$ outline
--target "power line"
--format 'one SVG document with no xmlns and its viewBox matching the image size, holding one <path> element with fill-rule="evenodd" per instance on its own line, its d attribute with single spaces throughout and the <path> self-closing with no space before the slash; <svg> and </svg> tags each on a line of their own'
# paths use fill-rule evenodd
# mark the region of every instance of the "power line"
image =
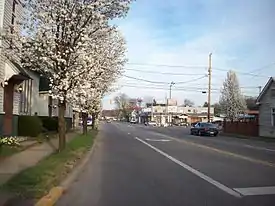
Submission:
<svg viewBox="0 0 275 206">
<path fill-rule="evenodd" d="M 130 79 L 136 79 L 134 80 L 142 81 L 150 83 L 161 84 L 170 84 L 167 82 L 161 82 L 148 80 L 139 78 L 133 77 L 126 75 L 121 75 L 123 76 Z"/>
<path fill-rule="evenodd" d="M 257 71 L 259 71 L 269 67 L 273 65 L 275 65 L 275 62 L 274 61 L 273 63 L 263 66 L 257 69 L 255 69 L 249 72 L 253 73 Z"/>
<path fill-rule="evenodd" d="M 207 90 L 207 87 L 196 87 L 188 86 L 180 87 L 174 86 L 174 88 L 181 89 L 186 89 L 203 90 Z M 167 87 L 165 87 L 161 85 L 154 85 L 148 84 L 144 84 L 138 87 L 158 88 L 168 89 L 168 85 Z M 254 86 L 242 86 L 239 88 L 244 89 L 257 89 L 260 87 Z M 128 86 L 137 86 L 137 84 L 135 83 L 125 83 L 121 85 Z M 221 88 L 221 87 L 219 88 L 214 88 L 211 90 L 220 90 Z M 218 87 L 220 86 L 215 86 Z"/>
<path fill-rule="evenodd" d="M 165 67 L 180 68 L 192 68 L 205 69 L 208 67 L 206 66 L 196 66 L 180 65 L 173 65 L 157 64 L 153 64 L 137 63 L 126 63 L 129 65 L 143 66 L 147 66 L 160 67 Z"/>
<path fill-rule="evenodd" d="M 205 69 L 208 67 L 206 66 L 200 66 L 182 65 L 171 65 L 159 64 L 155 64 L 137 63 L 126 63 L 129 65 L 145 66 L 162 67 L 179 68 L 184 68 L 201 69 Z M 257 74 L 253 74 L 253 72 L 257 71 L 270 66 L 274 64 L 275 64 L 275 62 L 273 63 L 268 65 L 255 69 L 250 72 L 244 72 L 233 70 L 237 73 L 243 75 L 247 75 L 257 77 L 262 77 L 267 78 L 268 76 L 259 75 Z M 213 70 L 222 71 L 226 71 L 226 72 L 230 70 L 231 69 L 225 69 L 214 67 L 213 66 Z M 176 75 L 182 75 L 185 73 L 179 73 Z M 167 73 L 169 73 L 168 71 Z"/>
<path fill-rule="evenodd" d="M 148 83 L 163 84 L 170 84 L 170 82 L 165 82 L 153 81 L 140 78 L 133 77 L 126 75 L 121 75 L 128 78 L 133 79 L 140 81 L 148 82 Z M 175 82 L 175 84 L 183 84 L 196 81 L 197 80 L 199 80 L 204 78 L 208 75 L 204 75 L 198 78 L 191 79 L 187 81 L 181 82 Z"/>
<path fill-rule="evenodd" d="M 168 88 L 161 87 L 149 86 L 132 85 L 120 85 L 121 87 L 138 88 L 143 89 L 147 89 L 152 90 L 150 89 L 159 90 L 166 90 L 167 92 Z M 203 92 L 207 90 L 205 89 L 197 89 L 193 88 L 195 89 L 187 88 L 178 88 L 176 87 L 172 89 L 175 91 L 192 92 Z M 211 92 L 214 93 L 219 93 L 221 92 L 217 89 L 211 89 Z M 249 95 L 249 94 L 252 95 L 252 94 L 255 95 L 258 91 L 254 93 L 250 92 L 243 92 L 244 94 Z"/>
<path fill-rule="evenodd" d="M 149 89 L 164 90 L 168 90 L 168 88 L 160 87 L 150 86 L 146 86 L 130 85 L 120 85 L 123 87 L 130 87 L 134 88 Z M 175 88 L 177 87 L 173 88 L 173 90 L 178 91 L 193 91 L 202 92 L 203 90 L 183 88 Z M 217 91 L 216 89 L 215 91 Z"/>
<path fill-rule="evenodd" d="M 197 75 L 201 76 L 201 74 L 195 73 L 197 74 L 193 73 L 194 74 L 188 73 L 181 73 L 165 72 L 161 72 L 149 70 L 132 69 L 127 68 L 127 69 L 124 70 L 133 71 L 145 73 L 151 73 L 165 75 L 173 75 L 178 76 L 176 75 L 183 76 L 189 76 L 187 75 L 193 76 Z"/>
<path fill-rule="evenodd" d="M 183 84 L 196 81 L 197 80 L 203 79 L 204 78 L 208 76 L 206 75 L 203 76 L 198 78 L 197 78 L 186 81 L 182 82 L 175 82 L 175 84 Z"/>
</svg>

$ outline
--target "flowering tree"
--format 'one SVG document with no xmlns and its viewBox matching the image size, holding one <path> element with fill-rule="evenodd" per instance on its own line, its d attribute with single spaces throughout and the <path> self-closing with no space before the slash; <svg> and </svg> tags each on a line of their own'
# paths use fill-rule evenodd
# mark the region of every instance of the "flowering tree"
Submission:
<svg viewBox="0 0 275 206">
<path fill-rule="evenodd" d="M 241 93 L 238 80 L 235 72 L 231 71 L 227 72 L 227 77 L 224 81 L 222 91 L 221 89 L 220 103 L 222 110 L 225 114 L 228 119 L 233 120 L 237 118 L 239 114 L 241 114 L 245 111 L 246 107 L 246 105 L 244 97 Z"/>
<path fill-rule="evenodd" d="M 93 54 L 89 56 L 90 60 L 98 63 L 94 65 L 90 65 L 85 74 L 81 75 L 81 80 L 80 78 L 79 83 L 71 93 L 70 97 L 73 101 L 74 105 L 80 109 L 84 115 L 82 115 L 83 121 L 83 133 L 87 133 L 87 117 L 88 113 L 92 114 L 93 120 L 93 128 L 97 116 L 100 111 L 101 104 L 101 100 L 104 95 L 112 89 L 112 85 L 120 75 L 126 61 L 125 57 L 125 53 L 126 49 L 124 39 L 116 29 L 114 29 L 108 33 L 102 34 L 100 43 L 98 40 L 96 46 L 93 50 Z M 98 71 L 99 70 L 101 75 L 97 75 L 94 71 Z"/>
<path fill-rule="evenodd" d="M 100 77 L 105 66 L 97 67 L 98 63 L 91 56 L 97 54 L 93 50 L 101 43 L 97 42 L 102 40 L 102 35 L 112 31 L 115 28 L 109 25 L 109 20 L 119 17 L 123 17 L 127 13 L 131 0 L 53 0 L 49 1 L 41 0 L 24 0 L 25 6 L 26 17 L 21 24 L 24 32 L 14 29 L 12 33 L 7 33 L 4 37 L 12 43 L 5 49 L 6 53 L 9 58 L 13 57 L 12 53 L 16 53 L 20 55 L 21 62 L 23 67 L 28 69 L 35 70 L 44 75 L 51 81 L 51 94 L 59 100 L 59 151 L 65 147 L 65 122 L 64 115 L 66 107 L 66 102 L 70 101 L 72 93 L 70 93 L 79 83 L 82 76 L 87 73 L 92 74 L 92 77 Z M 89 71 L 92 67 L 93 71 Z"/>
</svg>

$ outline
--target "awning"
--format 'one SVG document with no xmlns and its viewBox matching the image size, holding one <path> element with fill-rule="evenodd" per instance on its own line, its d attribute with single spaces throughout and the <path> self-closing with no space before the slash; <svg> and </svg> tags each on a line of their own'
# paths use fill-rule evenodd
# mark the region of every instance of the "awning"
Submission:
<svg viewBox="0 0 275 206">
<path fill-rule="evenodd" d="M 21 72 L 18 70 L 17 70 L 15 66 L 12 66 L 12 64 L 6 62 L 5 65 L 5 71 L 4 80 L 7 81 L 8 81 L 12 76 L 17 75 Z"/>
<path fill-rule="evenodd" d="M 14 77 L 19 80 L 24 80 L 31 79 L 31 78 L 25 70 L 16 63 L 14 62 L 8 61 L 6 62 L 5 63 L 5 70 L 4 81 L 8 81 L 9 80 L 13 77 Z"/>
</svg>

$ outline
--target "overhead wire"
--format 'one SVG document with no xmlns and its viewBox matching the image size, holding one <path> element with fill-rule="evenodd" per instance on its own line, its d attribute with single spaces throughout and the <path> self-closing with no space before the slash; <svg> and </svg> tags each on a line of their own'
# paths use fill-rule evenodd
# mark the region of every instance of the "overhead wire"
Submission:
<svg viewBox="0 0 275 206">
<path fill-rule="evenodd" d="M 159 64 L 155 64 L 137 63 L 126 63 L 129 65 L 143 66 L 160 67 L 180 68 L 184 68 L 201 69 L 205 69 L 209 67 L 207 66 L 200 66 L 182 65 L 171 65 Z M 268 77 L 268 76 L 256 74 L 253 74 L 253 72 L 260 70 L 267 67 L 271 66 L 275 64 L 275 62 L 270 64 L 269 64 L 259 68 L 255 69 L 250 72 L 241 72 L 243 71 L 233 70 L 237 73 L 243 75 L 247 75 L 257 77 Z M 212 67 L 213 70 L 222 71 L 226 71 L 226 72 L 230 70 L 231 69 L 225 69 L 216 67 Z M 178 73 L 175 75 L 184 75 L 184 73 Z M 134 69 L 130 69 L 128 70 L 133 70 Z M 168 73 L 170 72 L 166 72 L 164 73 Z M 136 69 L 135 69 L 136 71 L 138 70 Z M 158 72 L 153 72 L 156 73 Z M 170 74 L 173 75 L 175 74 Z M 127 70 L 129 69 L 125 69 Z M 142 72 L 144 72 L 143 70 Z"/>
<path fill-rule="evenodd" d="M 141 78 L 134 77 L 126 75 L 121 75 L 123 76 L 130 79 L 133 79 L 145 82 L 159 84 L 169 84 L 172 82 L 165 82 L 157 81 L 153 81 Z M 187 81 L 179 82 L 173 82 L 176 84 L 183 84 L 196 81 L 197 80 L 203 79 L 204 78 L 208 76 L 206 75 L 204 75 L 198 78 L 191 79 Z"/>
<path fill-rule="evenodd" d="M 168 88 L 152 86 L 135 85 L 127 85 L 123 84 L 119 86 L 123 87 L 138 88 L 142 89 L 146 89 L 163 90 L 168 90 Z M 192 92 L 205 92 L 205 89 L 185 88 L 180 88 L 174 87 L 173 90 L 174 91 Z M 214 93 L 219 93 L 219 89 L 211 89 L 211 92 Z M 248 93 L 250 92 L 242 92 L 245 94 L 255 95 L 257 94 L 256 90 L 255 93 L 252 94 L 252 92 Z"/>
<path fill-rule="evenodd" d="M 197 75 L 201 76 L 203 74 L 193 73 L 180 73 L 174 72 L 176 73 L 172 72 L 161 72 L 149 70 L 144 70 L 128 68 L 124 70 L 131 71 L 146 73 L 150 73 L 154 74 L 167 75 L 183 76 L 193 76 Z"/>
</svg>

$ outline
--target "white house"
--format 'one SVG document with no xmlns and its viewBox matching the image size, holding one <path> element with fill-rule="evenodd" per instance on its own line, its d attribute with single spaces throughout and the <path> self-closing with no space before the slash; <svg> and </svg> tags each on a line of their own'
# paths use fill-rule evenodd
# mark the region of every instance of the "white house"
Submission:
<svg viewBox="0 0 275 206">
<path fill-rule="evenodd" d="M 38 73 L 30 71 L 24 70 L 20 65 L 5 58 L 3 51 L 0 50 L 0 135 L 17 135 L 18 121 L 18 115 L 29 115 L 50 116 L 48 115 L 57 116 L 58 114 L 58 110 L 56 100 L 51 101 L 47 89 L 42 90 L 40 86 L 44 84 L 43 79 Z M 0 30 L 10 28 L 10 25 L 17 26 L 16 21 L 22 19 L 23 7 L 20 0 L 0 0 Z M 72 118 L 73 114 L 72 108 L 68 104 L 65 117 Z M 0 46 L 7 46 L 9 42 L 0 41 Z"/>
</svg>

